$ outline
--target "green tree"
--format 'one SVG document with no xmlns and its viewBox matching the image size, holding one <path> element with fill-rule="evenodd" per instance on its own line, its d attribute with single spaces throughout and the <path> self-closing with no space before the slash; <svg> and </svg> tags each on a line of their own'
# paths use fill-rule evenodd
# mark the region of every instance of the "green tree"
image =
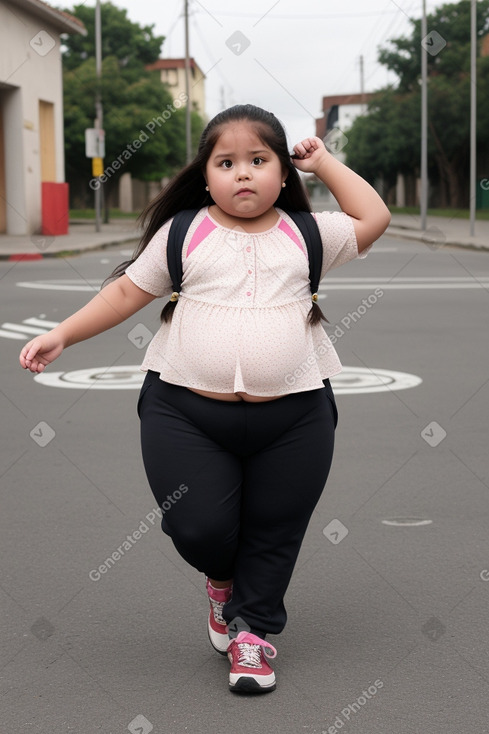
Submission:
<svg viewBox="0 0 489 734">
<path fill-rule="evenodd" d="M 126 19 L 126 11 L 120 10 L 108 2 L 101 5 L 102 35 L 105 50 L 112 53 L 103 57 L 100 85 L 96 74 L 93 42 L 94 8 L 76 6 L 72 12 L 82 19 L 89 31 L 89 38 L 68 39 L 63 57 L 64 77 L 64 112 L 66 175 L 72 196 L 88 205 L 93 201 L 91 162 L 85 155 L 85 129 L 94 126 L 96 93 L 100 90 L 103 108 L 106 151 L 104 162 L 104 197 L 108 206 L 121 175 L 129 171 L 135 178 L 149 181 L 172 175 L 185 164 L 185 99 L 173 99 L 167 87 L 160 82 L 158 72 L 146 72 L 144 66 L 158 58 L 163 37 L 152 38 L 151 27 L 142 28 Z M 192 138 L 195 147 L 204 122 L 192 111 Z"/>
<path fill-rule="evenodd" d="M 384 179 L 384 184 L 388 189 L 395 184 L 398 173 L 411 173 L 413 161 L 419 156 L 419 123 L 420 113 L 416 96 L 412 93 L 401 95 L 393 89 L 380 90 L 369 104 L 366 115 L 358 117 L 348 135 L 349 141 L 346 149 L 348 161 L 360 175 L 372 182 L 379 178 Z"/>
<path fill-rule="evenodd" d="M 102 28 L 102 58 L 113 56 L 117 58 L 121 71 L 125 71 L 127 76 L 134 78 L 134 74 L 143 70 L 145 65 L 158 59 L 165 36 L 153 36 L 154 25 L 142 26 L 129 20 L 126 10 L 117 7 L 110 2 L 102 2 L 101 6 Z M 68 70 L 75 69 L 88 59 L 95 58 L 95 11 L 93 7 L 87 7 L 83 2 L 67 11 L 83 22 L 87 30 L 87 37 L 80 34 L 66 35 L 63 42 L 63 67 Z"/>
<path fill-rule="evenodd" d="M 437 32 L 446 45 L 435 54 L 428 54 L 429 134 L 429 159 L 430 179 L 438 184 L 440 205 L 459 207 L 468 206 L 470 65 L 470 0 L 462 0 L 458 4 L 445 4 L 428 17 L 428 33 Z M 347 149 L 349 165 L 364 165 L 373 156 L 366 148 L 373 147 L 377 153 L 375 161 L 370 160 L 369 176 L 373 167 L 389 181 L 393 182 L 394 172 L 418 174 L 420 135 L 421 20 L 413 20 L 411 37 L 392 40 L 389 47 L 380 50 L 379 61 L 399 77 L 395 90 L 384 90 L 379 96 L 383 104 L 376 100 L 370 105 L 366 118 L 358 118 L 349 134 L 350 143 Z M 478 143 L 481 162 L 488 153 L 484 122 L 489 116 L 488 58 L 478 58 Z M 480 40 L 489 30 L 489 0 L 481 0 L 477 4 L 477 32 Z M 383 146 L 379 141 L 390 141 Z"/>
</svg>

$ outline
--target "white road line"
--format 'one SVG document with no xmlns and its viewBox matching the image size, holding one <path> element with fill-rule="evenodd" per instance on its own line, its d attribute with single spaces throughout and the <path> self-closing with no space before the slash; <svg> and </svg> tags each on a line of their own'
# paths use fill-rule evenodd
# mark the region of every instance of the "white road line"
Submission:
<svg viewBox="0 0 489 734">
<path fill-rule="evenodd" d="M 79 279 L 78 280 L 46 281 L 30 281 L 18 282 L 15 284 L 19 287 L 34 289 L 57 290 L 65 291 L 98 292 L 102 283 L 102 280 L 88 280 L 84 282 Z"/>
<path fill-rule="evenodd" d="M 489 289 L 489 283 L 467 283 L 463 284 L 459 283 L 440 283 L 436 284 L 410 283 L 401 283 L 397 284 L 391 283 L 377 283 L 368 284 L 333 284 L 324 286 L 326 290 L 362 290 L 378 288 L 385 290 L 396 290 L 423 289 L 427 290 L 446 289 Z M 325 296 L 318 295 L 320 298 Z"/>
<path fill-rule="evenodd" d="M 14 332 L 21 332 L 25 334 L 35 334 L 33 335 L 45 334 L 48 330 L 44 328 L 42 329 L 30 326 L 25 326 L 22 324 L 16 324 L 14 323 L 6 322 L 1 325 L 2 329 Z"/>
<path fill-rule="evenodd" d="M 59 322 L 50 321 L 33 317 L 25 319 L 22 323 L 16 323 L 6 322 L 1 324 L 0 333 L 0 337 L 21 340 L 25 340 L 31 335 L 45 334 L 52 328 L 56 327 L 59 323 Z"/>
<path fill-rule="evenodd" d="M 26 334 L 22 334 L 18 332 L 2 331 L 4 330 L 0 329 L 0 337 L 9 338 L 11 339 L 26 340 L 27 335 Z"/>
<path fill-rule="evenodd" d="M 33 317 L 23 320 L 22 324 L 29 324 L 35 326 L 40 326 L 47 327 L 47 329 L 53 328 L 59 325 L 59 322 L 50 321 Z"/>
<path fill-rule="evenodd" d="M 417 276 L 405 277 L 401 276 L 371 277 L 330 277 L 326 276 L 326 282 L 339 283 L 353 283 L 382 282 L 389 283 L 395 279 L 398 282 L 426 282 L 430 283 L 443 282 L 470 282 L 474 281 L 481 282 L 489 282 L 489 276 L 474 277 L 462 276 Z"/>
</svg>

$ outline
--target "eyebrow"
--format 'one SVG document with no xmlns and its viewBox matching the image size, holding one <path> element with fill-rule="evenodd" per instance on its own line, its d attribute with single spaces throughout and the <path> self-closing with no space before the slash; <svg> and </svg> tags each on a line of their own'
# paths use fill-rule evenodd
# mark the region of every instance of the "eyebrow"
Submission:
<svg viewBox="0 0 489 734">
<path fill-rule="evenodd" d="M 261 150 L 248 151 L 249 156 L 250 155 L 254 155 L 266 153 L 270 152 L 266 149 L 259 149 Z M 220 158 L 228 158 L 232 157 L 235 153 L 225 153 L 221 154 L 218 154 L 214 157 L 215 159 Z"/>
</svg>

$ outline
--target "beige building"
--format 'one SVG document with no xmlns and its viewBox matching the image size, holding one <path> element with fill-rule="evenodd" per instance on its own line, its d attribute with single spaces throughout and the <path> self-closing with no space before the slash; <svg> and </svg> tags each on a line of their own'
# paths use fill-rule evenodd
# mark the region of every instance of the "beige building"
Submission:
<svg viewBox="0 0 489 734">
<path fill-rule="evenodd" d="M 42 220 L 41 182 L 64 182 L 64 147 L 63 124 L 62 68 L 59 37 L 63 33 L 80 33 L 86 36 L 86 29 L 79 20 L 38 0 L 0 0 L 0 233 L 20 235 L 40 232 Z"/>
<path fill-rule="evenodd" d="M 186 90 L 185 75 L 185 58 L 179 58 L 177 59 L 160 59 L 146 67 L 147 71 L 152 71 L 156 70 L 160 72 L 160 79 L 162 83 L 166 84 L 174 99 L 181 99 L 181 95 L 185 94 Z M 204 74 L 193 58 L 190 58 L 190 100 L 191 106 L 201 117 L 205 118 L 205 90 L 204 86 L 205 78 Z"/>
</svg>

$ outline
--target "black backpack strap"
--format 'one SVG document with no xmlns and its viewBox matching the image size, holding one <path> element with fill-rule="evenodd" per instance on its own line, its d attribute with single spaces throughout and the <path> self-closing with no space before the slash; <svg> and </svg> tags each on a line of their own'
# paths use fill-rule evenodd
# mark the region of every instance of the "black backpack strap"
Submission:
<svg viewBox="0 0 489 734">
<path fill-rule="evenodd" d="M 309 273 L 312 301 L 317 302 L 318 298 L 318 290 L 322 266 L 323 256 L 323 247 L 318 225 L 315 218 L 310 212 L 294 211 L 285 210 L 287 214 L 294 222 L 300 231 L 305 241 L 308 250 L 309 268 Z"/>
<path fill-rule="evenodd" d="M 169 272 L 172 282 L 173 291 L 170 301 L 176 301 L 179 295 L 183 274 L 182 253 L 184 240 L 188 230 L 199 209 L 187 209 L 179 212 L 174 216 L 169 232 L 167 244 L 167 259 Z M 294 222 L 300 231 L 305 241 L 308 252 L 310 285 L 313 302 L 317 302 L 317 294 L 322 266 L 323 250 L 321 238 L 317 223 L 311 212 L 293 211 L 285 211 Z"/>
<path fill-rule="evenodd" d="M 172 302 L 177 300 L 180 292 L 183 275 L 182 253 L 184 240 L 188 230 L 199 209 L 188 209 L 178 212 L 174 217 L 169 232 L 167 244 L 167 260 L 169 273 L 172 281 L 173 292 L 170 299 Z"/>
</svg>

